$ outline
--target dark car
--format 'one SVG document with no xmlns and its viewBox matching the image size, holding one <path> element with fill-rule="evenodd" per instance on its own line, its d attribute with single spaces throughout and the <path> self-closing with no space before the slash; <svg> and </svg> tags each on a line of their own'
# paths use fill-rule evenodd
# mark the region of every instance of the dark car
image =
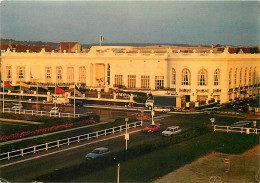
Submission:
<svg viewBox="0 0 260 183">
<path fill-rule="evenodd" d="M 104 147 L 100 147 L 95 149 L 90 153 L 89 153 L 84 157 L 88 160 L 92 160 L 97 158 L 103 156 L 110 154 L 110 150 L 108 148 Z"/>
</svg>

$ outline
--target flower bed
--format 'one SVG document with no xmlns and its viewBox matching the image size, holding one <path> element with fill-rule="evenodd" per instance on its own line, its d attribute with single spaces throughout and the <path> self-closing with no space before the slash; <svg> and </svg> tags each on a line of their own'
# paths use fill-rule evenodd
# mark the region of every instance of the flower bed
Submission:
<svg viewBox="0 0 260 183">
<path fill-rule="evenodd" d="M 42 128 L 31 131 L 25 131 L 18 133 L 14 133 L 10 135 L 5 135 L 0 137 L 0 141 L 12 140 L 13 139 L 21 138 L 29 136 L 34 136 L 32 135 L 40 134 L 48 132 L 56 131 L 58 130 L 65 129 L 73 127 L 78 126 L 85 124 L 93 123 L 96 121 L 91 118 L 92 119 L 87 120 L 83 120 L 72 123 L 69 123 L 60 125 L 56 125 L 49 127 Z"/>
</svg>

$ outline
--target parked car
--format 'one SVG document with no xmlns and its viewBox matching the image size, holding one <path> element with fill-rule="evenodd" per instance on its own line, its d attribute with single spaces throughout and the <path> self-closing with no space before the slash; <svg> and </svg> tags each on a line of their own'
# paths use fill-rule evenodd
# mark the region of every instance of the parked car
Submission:
<svg viewBox="0 0 260 183">
<path fill-rule="evenodd" d="M 57 107 L 53 107 L 50 112 L 52 114 L 58 114 L 59 112 L 59 108 Z"/>
<path fill-rule="evenodd" d="M 108 148 L 104 147 L 100 147 L 95 149 L 90 153 L 89 153 L 84 157 L 88 160 L 92 160 L 97 158 L 103 156 L 110 154 L 110 150 Z"/>
<path fill-rule="evenodd" d="M 168 127 L 165 131 L 162 132 L 162 136 L 170 136 L 174 134 L 176 134 L 182 131 L 179 126 L 170 126 L 172 127 Z"/>
<path fill-rule="evenodd" d="M 160 127 L 160 125 L 150 125 L 148 126 L 142 130 L 142 131 L 146 133 L 147 131 L 147 133 L 151 133 L 159 131 Z"/>
<path fill-rule="evenodd" d="M 154 111 L 158 112 L 167 113 L 165 112 L 170 112 L 170 108 L 158 107 L 154 107 Z"/>
<path fill-rule="evenodd" d="M 18 110 L 23 109 L 23 105 L 20 103 L 15 103 L 17 104 L 13 104 L 13 107 L 12 105 L 11 110 Z"/>
</svg>

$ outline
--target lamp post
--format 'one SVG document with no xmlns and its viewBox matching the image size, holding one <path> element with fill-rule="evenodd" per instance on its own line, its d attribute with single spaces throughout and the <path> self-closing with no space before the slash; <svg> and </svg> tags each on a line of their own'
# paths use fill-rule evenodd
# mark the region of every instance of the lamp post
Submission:
<svg viewBox="0 0 260 183">
<path fill-rule="evenodd" d="M 210 118 L 210 120 L 212 124 L 213 127 L 214 125 L 215 118 Z"/>
<path fill-rule="evenodd" d="M 144 109 L 141 109 L 141 127 L 143 123 L 143 119 Z"/>
<path fill-rule="evenodd" d="M 126 132 L 125 136 L 126 144 L 126 151 L 127 149 L 127 142 L 129 139 L 129 133 L 127 132 L 128 126 L 127 121 L 128 123 L 128 118 L 125 118 L 126 126 Z"/>
<path fill-rule="evenodd" d="M 154 117 L 153 119 L 154 114 L 153 105 L 152 108 L 151 114 L 152 118 L 152 125 L 156 124 L 154 122 Z"/>
<path fill-rule="evenodd" d="M 120 163 L 118 163 L 117 174 L 117 183 L 119 183 L 120 169 Z"/>
</svg>

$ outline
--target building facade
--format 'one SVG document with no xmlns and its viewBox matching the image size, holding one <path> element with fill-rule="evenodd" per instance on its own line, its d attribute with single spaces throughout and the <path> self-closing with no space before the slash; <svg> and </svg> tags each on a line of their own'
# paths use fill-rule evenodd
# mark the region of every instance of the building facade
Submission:
<svg viewBox="0 0 260 183">
<path fill-rule="evenodd" d="M 15 85 L 22 81 L 32 84 L 39 82 L 48 85 L 69 85 L 73 83 L 78 83 L 87 88 L 103 88 L 107 86 L 111 88 L 117 87 L 129 90 L 140 90 L 153 93 L 185 95 L 187 101 L 203 101 L 207 102 L 212 100 L 224 103 L 237 98 L 242 98 L 256 96 L 259 94 L 259 83 L 260 53 L 244 53 L 242 49 L 237 53 L 229 53 L 229 46 L 220 51 L 216 48 L 186 47 L 154 47 L 144 48 L 120 46 L 94 46 L 86 53 L 78 52 L 74 53 L 46 52 L 43 48 L 41 52 L 16 52 L 8 50 L 1 52 L 1 70 L 2 80 L 7 81 Z"/>
</svg>

